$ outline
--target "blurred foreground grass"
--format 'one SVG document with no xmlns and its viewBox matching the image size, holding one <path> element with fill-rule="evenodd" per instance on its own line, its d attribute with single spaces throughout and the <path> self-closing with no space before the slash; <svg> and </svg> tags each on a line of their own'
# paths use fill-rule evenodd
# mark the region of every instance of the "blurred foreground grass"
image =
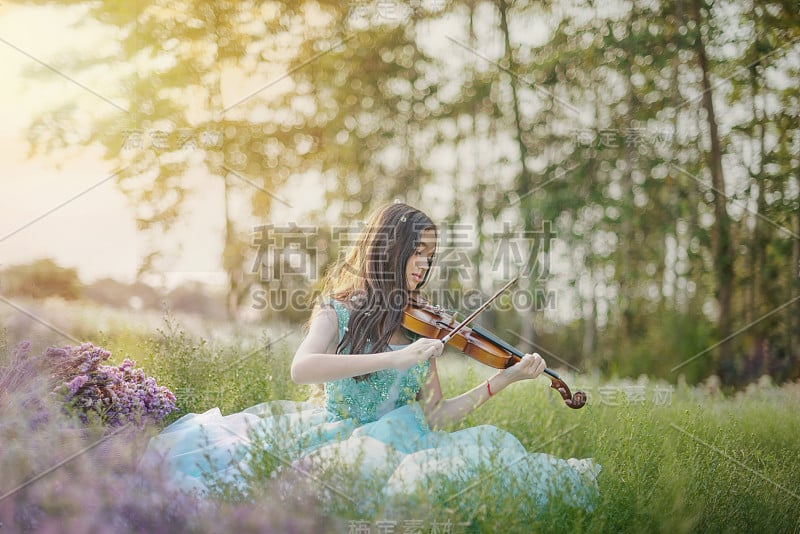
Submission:
<svg viewBox="0 0 800 534">
<path fill-rule="evenodd" d="M 800 383 L 774 387 L 765 379 L 741 392 L 725 396 L 714 388 L 677 386 L 648 379 L 606 381 L 593 374 L 561 374 L 566 383 L 589 394 L 589 402 L 581 411 L 567 408 L 545 378 L 516 384 L 469 416 L 460 426 L 492 424 L 515 434 L 529 451 L 544 452 L 560 457 L 592 457 L 604 468 L 599 476 L 600 500 L 592 512 L 578 511 L 554 504 L 534 518 L 520 514 L 517 503 L 503 498 L 469 510 L 439 509 L 433 516 L 417 517 L 422 532 L 430 532 L 445 518 L 455 531 L 486 532 L 577 531 L 600 532 L 799 532 L 800 523 Z M 112 351 L 112 362 L 128 357 L 175 393 L 180 411 L 171 418 L 216 407 L 226 414 L 272 399 L 306 400 L 313 389 L 290 382 L 289 362 L 301 330 L 280 334 L 240 333 L 210 340 L 185 331 L 175 318 L 167 317 L 154 332 L 116 327 L 87 337 Z M 381 521 L 395 521 L 395 530 L 402 530 L 404 518 L 361 517 L 353 510 L 328 518 L 322 509 L 275 507 L 274 498 L 248 503 L 220 503 L 214 515 L 197 514 L 196 504 L 184 504 L 186 518 L 174 505 L 161 523 L 154 511 L 137 522 L 129 519 L 159 500 L 157 491 L 144 492 L 136 484 L 130 487 L 128 512 L 120 511 L 118 504 L 78 506 L 68 490 L 120 483 L 104 481 L 104 469 L 118 481 L 121 473 L 135 469 L 135 452 L 128 463 L 103 464 L 101 459 L 82 470 L 69 464 L 7 498 L 0 498 L 0 520 L 7 531 L 34 529 L 50 519 L 80 525 L 93 524 L 81 514 L 98 514 L 125 531 L 197 530 L 206 531 L 232 527 L 245 531 L 324 529 L 346 532 L 360 525 L 376 533 Z M 66 451 L 80 449 L 91 434 L 66 442 L 58 427 L 27 437 L 5 412 L 0 455 L 0 496 L 65 457 Z M 440 359 L 440 372 L 446 397 L 458 394 L 481 382 L 493 371 L 451 353 Z M 62 455 L 46 450 L 47 443 L 61 443 Z M 138 436 L 139 452 L 147 436 Z"/>
</svg>

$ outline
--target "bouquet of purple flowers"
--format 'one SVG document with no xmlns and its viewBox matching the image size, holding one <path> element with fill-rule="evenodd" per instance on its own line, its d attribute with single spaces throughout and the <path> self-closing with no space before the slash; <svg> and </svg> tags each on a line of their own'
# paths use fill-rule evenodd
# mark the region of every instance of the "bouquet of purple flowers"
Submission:
<svg viewBox="0 0 800 534">
<path fill-rule="evenodd" d="M 91 415 L 98 417 L 103 424 L 114 428 L 131 423 L 141 426 L 148 422 L 157 422 L 176 409 L 176 398 L 170 390 L 157 384 L 154 378 L 146 376 L 142 369 L 133 367 L 136 363 L 126 358 L 118 367 L 101 364 L 111 356 L 109 352 L 88 342 L 77 346 L 51 347 L 46 350 L 45 356 L 55 377 L 61 383 L 53 390 L 65 401 L 67 409 L 77 410 L 82 421 L 88 423 Z"/>
</svg>

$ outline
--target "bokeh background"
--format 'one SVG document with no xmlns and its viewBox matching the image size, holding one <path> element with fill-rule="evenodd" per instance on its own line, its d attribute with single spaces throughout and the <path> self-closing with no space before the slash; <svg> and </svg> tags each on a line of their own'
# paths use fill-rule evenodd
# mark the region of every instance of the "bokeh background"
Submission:
<svg viewBox="0 0 800 534">
<path fill-rule="evenodd" d="M 3 74 L 0 132 L 0 313 L 10 344 L 35 335 L 58 339 L 89 319 L 100 328 L 111 315 L 124 323 L 163 313 L 163 306 L 222 324 L 257 328 L 305 322 L 325 267 L 347 248 L 368 212 L 396 198 L 426 211 L 439 223 L 439 262 L 429 288 L 434 300 L 464 312 L 517 273 L 524 274 L 518 286 L 482 318 L 483 323 L 524 350 L 540 350 L 556 365 L 621 377 L 645 374 L 665 380 L 695 383 L 716 375 L 725 386 L 740 387 L 767 373 L 777 383 L 800 378 L 800 15 L 795 1 L 570 1 L 132 2 L 67 0 L 0 3 L 0 62 Z"/>
</svg>

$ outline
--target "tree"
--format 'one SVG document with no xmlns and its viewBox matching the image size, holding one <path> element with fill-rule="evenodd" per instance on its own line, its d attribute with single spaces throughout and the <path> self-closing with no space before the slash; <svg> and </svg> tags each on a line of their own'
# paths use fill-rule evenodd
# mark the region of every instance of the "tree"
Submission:
<svg viewBox="0 0 800 534">
<path fill-rule="evenodd" d="M 727 211 L 728 198 L 725 193 L 725 184 L 722 161 L 722 150 L 713 99 L 714 93 L 710 79 L 710 67 L 704 40 L 703 29 L 708 28 L 707 19 L 701 15 L 701 0 L 692 0 L 690 7 L 690 16 L 696 27 L 695 46 L 698 66 L 701 73 L 702 103 L 709 129 L 709 138 L 708 167 L 710 171 L 715 223 L 712 229 L 712 246 L 717 282 L 716 294 L 719 307 L 717 323 L 719 336 L 722 340 L 719 346 L 719 362 L 723 367 L 732 361 L 732 349 L 729 339 L 731 332 L 731 305 L 733 294 L 734 272 L 734 259 L 730 226 L 730 218 Z"/>
<path fill-rule="evenodd" d="M 248 236 L 241 223 L 248 218 L 232 213 L 237 199 L 249 199 L 253 218 L 263 220 L 281 198 L 278 191 L 293 177 L 311 172 L 330 179 L 328 200 L 341 202 L 345 216 L 360 216 L 373 204 L 422 188 L 428 172 L 421 166 L 431 129 L 419 126 L 439 113 L 436 97 L 436 80 L 422 73 L 428 60 L 414 43 L 415 22 L 426 13 L 416 10 L 409 25 L 394 21 L 361 27 L 351 25 L 351 6 L 334 2 L 268 3 L 256 2 L 169 2 L 155 0 L 122 6 L 115 2 L 74 2 L 70 0 L 38 0 L 38 5 L 84 7 L 89 17 L 117 29 L 118 46 L 103 55 L 87 58 L 76 54 L 58 67 L 73 74 L 102 65 L 128 65 L 119 75 L 124 114 L 104 115 L 87 124 L 81 122 L 81 111 L 71 101 L 38 117 L 31 128 L 35 155 L 71 141 L 71 130 L 82 128 L 77 144 L 103 146 L 105 159 L 119 166 L 114 179 L 137 209 L 139 228 L 160 234 L 182 217 L 187 196 L 195 189 L 221 186 L 220 205 L 223 220 L 222 261 L 229 283 L 229 310 L 232 316 L 253 280 L 246 272 Z M 245 76 L 271 76 L 295 86 L 293 90 L 267 99 L 260 94 L 274 83 L 237 99 L 230 98 L 226 75 L 234 71 Z M 139 273 L 153 271 L 166 251 L 155 248 L 146 256 Z M 402 149 L 400 164 L 392 163 L 391 150 Z M 363 79 L 363 90 L 351 85 Z"/>
<path fill-rule="evenodd" d="M 800 376 L 800 356 L 797 352 L 796 337 L 800 327 L 798 321 L 798 272 L 784 268 L 787 262 L 796 267 L 800 240 L 797 225 L 798 197 L 792 184 L 800 182 L 796 171 L 798 156 L 792 141 L 800 132 L 798 124 L 800 93 L 795 84 L 783 81 L 795 79 L 800 72 L 790 59 L 794 44 L 800 36 L 800 17 L 791 3 L 779 2 L 766 5 L 752 2 L 731 10 L 749 31 L 734 42 L 743 52 L 738 75 L 731 78 L 731 87 L 726 103 L 750 117 L 739 122 L 731 132 L 730 143 L 748 177 L 748 185 L 741 200 L 751 206 L 738 228 L 740 241 L 748 250 L 745 262 L 746 271 L 737 279 L 741 293 L 738 303 L 748 324 L 753 323 L 748 362 L 751 373 L 769 373 L 790 378 Z M 764 354 L 764 360 L 755 361 L 754 355 Z M 775 309 L 786 309 L 782 313 L 772 314 Z M 768 345 L 765 352 L 757 345 Z"/>
<path fill-rule="evenodd" d="M 53 259 L 45 258 L 28 264 L 9 266 L 0 273 L 0 287 L 5 295 L 12 296 L 22 296 L 39 299 L 56 296 L 68 300 L 74 300 L 80 298 L 82 286 L 76 269 L 60 267 Z"/>
<path fill-rule="evenodd" d="M 70 140 L 70 132 L 80 128 L 83 134 L 76 143 L 84 146 L 99 145 L 104 149 L 103 157 L 117 166 L 115 181 L 129 198 L 136 211 L 139 228 L 159 234 L 165 232 L 181 217 L 185 198 L 199 185 L 192 182 L 193 175 L 205 176 L 203 187 L 222 184 L 221 207 L 224 236 L 223 266 L 228 273 L 231 293 L 238 296 L 243 242 L 238 236 L 229 210 L 236 174 L 243 158 L 257 165 L 266 163 L 266 155 L 241 147 L 262 134 L 247 121 L 226 112 L 222 89 L 224 70 L 231 68 L 253 72 L 257 66 L 246 62 L 251 48 L 263 49 L 269 29 L 280 29 L 283 10 L 270 13 L 256 2 L 226 3 L 165 2 L 156 0 L 123 5 L 116 2 L 84 2 L 40 0 L 38 5 L 83 7 L 90 18 L 116 29 L 119 40 L 116 47 L 108 46 L 92 58 L 77 53 L 58 67 L 74 75 L 98 66 L 124 65 L 128 68 L 108 69 L 119 78 L 120 94 L 115 98 L 122 103 L 114 113 L 97 116 L 88 124 L 84 123 L 85 111 L 71 101 L 43 114 L 34 121 L 31 140 L 35 151 L 45 152 Z M 152 272 L 165 251 L 154 248 L 145 257 L 139 273 Z M 269 192 L 280 183 L 276 175 L 261 174 L 255 187 Z"/>
</svg>

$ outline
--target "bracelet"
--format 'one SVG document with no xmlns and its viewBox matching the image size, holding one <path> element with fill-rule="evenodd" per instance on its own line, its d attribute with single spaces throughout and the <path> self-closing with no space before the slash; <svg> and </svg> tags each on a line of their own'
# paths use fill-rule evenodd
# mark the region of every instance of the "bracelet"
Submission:
<svg viewBox="0 0 800 534">
<path fill-rule="evenodd" d="M 489 380 L 487 380 L 487 389 L 489 396 L 489 397 L 493 396 L 493 392 L 491 391 L 490 384 Z"/>
</svg>

